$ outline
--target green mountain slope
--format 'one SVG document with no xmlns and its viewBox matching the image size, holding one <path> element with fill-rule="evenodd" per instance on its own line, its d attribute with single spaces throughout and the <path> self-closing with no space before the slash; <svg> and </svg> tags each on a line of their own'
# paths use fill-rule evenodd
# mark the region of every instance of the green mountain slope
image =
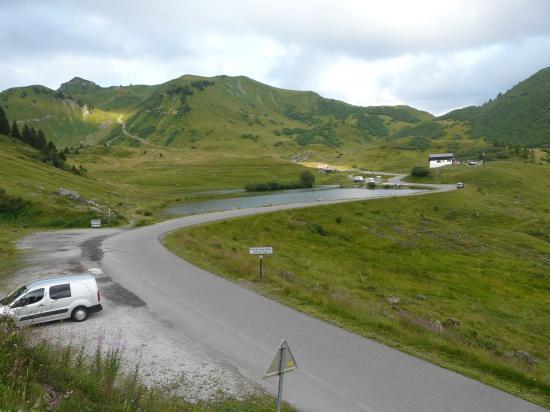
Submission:
<svg viewBox="0 0 550 412">
<path fill-rule="evenodd" d="M 98 180 L 94 177 L 83 177 L 51 166 L 41 161 L 39 151 L 24 143 L 0 134 L 0 190 L 4 190 L 11 196 L 20 197 L 33 203 L 28 210 L 22 211 L 21 216 L 11 216 L 5 213 L 0 213 L 0 225 L 4 223 L 11 223 L 23 226 L 49 226 L 53 227 L 88 226 L 90 218 L 105 218 L 109 211 L 118 214 L 127 212 L 130 203 L 125 196 L 122 186 Z"/>
<path fill-rule="evenodd" d="M 60 146 L 77 144 L 81 142 L 113 145 L 155 147 L 164 146 L 177 150 L 220 153 L 251 156 L 275 156 L 282 159 L 294 158 L 336 162 L 341 161 L 357 162 L 367 151 L 371 157 L 389 149 L 401 153 L 415 151 L 415 155 L 403 154 L 408 158 L 423 159 L 428 151 L 451 151 L 465 158 L 475 156 L 488 145 L 484 140 L 524 146 L 549 146 L 550 139 L 550 69 L 545 69 L 515 87 L 505 94 L 483 106 L 460 109 L 439 118 L 407 106 L 382 106 L 362 107 L 323 97 L 313 92 L 285 90 L 264 84 L 243 76 L 233 77 L 226 76 L 206 77 L 186 75 L 155 86 L 139 85 L 101 87 L 91 81 L 76 77 L 65 83 L 56 91 L 40 86 L 13 88 L 0 93 L 0 102 L 9 118 L 43 129 L 47 137 Z"/>
<path fill-rule="evenodd" d="M 37 129 L 42 129 L 48 138 L 57 143 L 70 145 L 82 142 L 93 142 L 102 137 L 109 129 L 115 121 L 115 116 L 101 110 L 90 110 L 80 101 L 75 100 L 60 90 L 56 91 L 43 86 L 29 86 L 27 87 L 13 88 L 0 93 L 0 103 L 4 108 L 9 119 L 15 120 L 21 125 L 25 123 Z"/>
<path fill-rule="evenodd" d="M 473 106 L 451 112 L 441 118 L 471 122 L 473 137 L 486 137 L 489 141 L 533 147 L 537 146 L 550 147 L 550 68 L 545 68 L 527 79 L 521 82 L 508 91 L 482 106 L 477 107 Z"/>
<path fill-rule="evenodd" d="M 433 119 L 430 114 L 406 106 L 386 107 L 359 107 L 335 100 L 324 98 L 313 92 L 292 91 L 272 87 L 242 76 L 237 77 L 219 76 L 211 78 L 187 75 L 156 86 L 121 86 L 101 87 L 90 81 L 76 77 L 64 84 L 56 91 L 40 86 L 10 89 L 0 93 L 0 102 L 6 110 L 8 117 L 44 130 L 49 138 L 61 145 L 82 142 L 139 145 L 146 143 L 183 148 L 225 151 L 241 153 L 243 149 L 265 154 L 276 152 L 285 157 L 303 150 L 317 152 L 354 151 L 364 143 L 382 139 L 405 127 Z M 120 121 L 125 121 L 126 129 L 121 128 Z"/>
</svg>

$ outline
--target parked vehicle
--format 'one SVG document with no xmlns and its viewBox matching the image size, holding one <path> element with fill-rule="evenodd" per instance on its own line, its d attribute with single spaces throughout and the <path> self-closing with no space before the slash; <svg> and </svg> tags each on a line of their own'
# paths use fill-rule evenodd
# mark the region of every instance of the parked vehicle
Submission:
<svg viewBox="0 0 550 412">
<path fill-rule="evenodd" d="M 0 315 L 12 318 L 18 326 L 70 318 L 78 322 L 84 321 L 90 314 L 103 310 L 100 301 L 100 293 L 94 276 L 87 274 L 74 275 L 60 276 L 37 280 L 20 287 L 9 295 L 0 300 Z"/>
<path fill-rule="evenodd" d="M 456 185 L 456 187 L 460 189 L 460 188 L 464 188 L 464 183 L 462 182 L 458 182 Z"/>
</svg>

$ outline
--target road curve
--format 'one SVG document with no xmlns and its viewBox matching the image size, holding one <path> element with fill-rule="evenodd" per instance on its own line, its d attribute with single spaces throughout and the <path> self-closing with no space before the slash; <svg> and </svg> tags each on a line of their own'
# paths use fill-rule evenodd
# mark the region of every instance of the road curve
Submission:
<svg viewBox="0 0 550 412">
<path fill-rule="evenodd" d="M 102 266 L 113 279 L 140 297 L 159 319 L 184 332 L 189 338 L 201 343 L 210 354 L 232 366 L 247 378 L 257 383 L 272 393 L 276 393 L 276 378 L 261 379 L 282 338 L 286 338 L 299 366 L 298 370 L 285 376 L 284 398 L 301 410 L 312 411 L 417 411 L 421 412 L 462 411 L 541 411 L 546 410 L 514 396 L 329 324 L 285 306 L 199 268 L 179 258 L 162 246 L 161 237 L 168 232 L 192 225 L 279 210 L 310 206 L 306 204 L 247 209 L 190 216 L 120 233 L 104 240 Z M 452 190 L 452 185 L 441 189 Z"/>
</svg>

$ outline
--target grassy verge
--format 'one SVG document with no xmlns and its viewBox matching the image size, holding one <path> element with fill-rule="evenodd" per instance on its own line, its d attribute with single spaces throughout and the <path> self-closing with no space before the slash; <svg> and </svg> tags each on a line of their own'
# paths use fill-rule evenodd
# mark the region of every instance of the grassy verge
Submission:
<svg viewBox="0 0 550 412">
<path fill-rule="evenodd" d="M 252 396 L 244 400 L 227 399 L 210 402 L 190 403 L 160 390 L 148 389 L 139 382 L 137 367 L 134 374 L 126 376 L 120 373 L 123 353 L 118 348 L 108 348 L 97 345 L 93 357 L 87 357 L 85 348 L 62 347 L 54 348 L 43 342 L 31 344 L 25 330 L 16 330 L 4 321 L 0 321 L 0 402 L 3 410 L 42 411 L 46 410 L 67 411 L 259 411 L 272 411 L 274 406 L 274 400 L 270 396 L 262 395 Z M 287 406 L 285 410 L 292 410 Z"/>
<path fill-rule="evenodd" d="M 460 167 L 442 171 L 430 179 L 434 182 L 465 182 L 466 188 L 455 192 L 406 198 L 384 199 L 280 212 L 190 228 L 172 233 L 166 239 L 167 246 L 177 254 L 218 274 L 231 278 L 298 309 L 334 323 L 354 332 L 370 337 L 548 407 L 550 403 L 550 368 L 548 348 L 550 344 L 550 308 L 548 301 L 550 286 L 550 167 L 517 162 L 499 162 L 476 168 Z M 248 255 L 248 246 L 272 245 L 276 253 L 265 260 L 267 275 L 261 283 L 257 279 L 257 260 Z"/>
</svg>

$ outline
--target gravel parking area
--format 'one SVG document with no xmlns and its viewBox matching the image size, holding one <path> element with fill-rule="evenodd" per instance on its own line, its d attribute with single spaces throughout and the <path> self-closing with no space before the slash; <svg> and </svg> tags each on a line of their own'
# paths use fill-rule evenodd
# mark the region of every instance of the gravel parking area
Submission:
<svg viewBox="0 0 550 412">
<path fill-rule="evenodd" d="M 72 345 L 78 348 L 83 346 L 88 353 L 93 353 L 99 344 L 105 349 L 112 347 L 122 350 L 125 372 L 132 373 L 137 366 L 142 381 L 149 386 L 160 386 L 189 400 L 211 400 L 223 397 L 240 398 L 259 388 L 239 374 L 231 365 L 217 360 L 202 343 L 190 340 L 182 330 L 177 330 L 169 323 L 157 319 L 149 312 L 146 304 L 137 296 L 112 280 L 108 273 L 103 273 L 100 263 L 102 255 L 101 242 L 106 238 L 120 231 L 119 229 L 82 229 L 37 233 L 19 240 L 18 247 L 25 252 L 25 268 L 17 272 L 6 286 L 6 291 L 22 283 L 39 278 L 68 273 L 91 273 L 95 275 L 102 295 L 103 311 L 92 315 L 85 322 L 79 323 L 70 321 L 54 322 L 33 326 L 32 333 L 38 339 L 45 339 L 56 345 Z"/>
</svg>

